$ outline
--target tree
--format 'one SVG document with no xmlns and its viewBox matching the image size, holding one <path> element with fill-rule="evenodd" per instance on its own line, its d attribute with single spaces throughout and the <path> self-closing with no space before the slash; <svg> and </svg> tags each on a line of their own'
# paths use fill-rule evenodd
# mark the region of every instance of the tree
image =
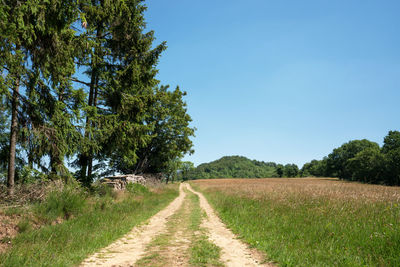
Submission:
<svg viewBox="0 0 400 267">
<path fill-rule="evenodd" d="M 388 135 L 384 139 L 384 144 L 382 148 L 382 151 L 384 155 L 386 160 L 385 165 L 385 169 L 386 171 L 384 177 L 386 183 L 392 185 L 400 185 L 400 131 L 389 131 Z"/>
<path fill-rule="evenodd" d="M 322 160 L 312 160 L 311 162 L 307 163 L 304 164 L 300 172 L 302 177 L 312 176 L 319 177 L 325 177 L 329 176 L 328 172 L 327 171 L 327 159 L 326 157 Z"/>
<path fill-rule="evenodd" d="M 153 47 L 154 35 L 153 31 L 145 32 L 144 12 L 146 8 L 141 1 L 131 0 L 119 1 L 92 1 L 82 7 L 84 15 L 90 49 L 89 57 L 82 61 L 82 65 L 87 67 L 87 73 L 90 78 L 90 84 L 76 79 L 77 82 L 87 85 L 89 94 L 84 137 L 79 158 L 75 163 L 81 167 L 80 178 L 84 183 L 88 184 L 92 181 L 93 159 L 98 160 L 100 165 L 108 161 L 112 171 L 119 170 L 119 166 L 133 166 L 138 160 L 137 151 L 142 148 L 151 140 L 152 136 L 147 134 L 155 125 L 144 123 L 150 107 L 154 99 L 153 88 L 159 83 L 155 78 L 157 71 L 155 67 L 161 53 L 166 47 L 165 42 Z"/>
<path fill-rule="evenodd" d="M 1 93 L 6 96 L 11 105 L 11 115 L 10 132 L 8 152 L 8 167 L 7 184 L 10 196 L 14 191 L 17 143 L 17 138 L 19 130 L 19 124 L 18 115 L 20 107 L 21 98 L 20 89 L 21 80 L 29 73 L 26 67 L 27 58 L 29 55 L 27 47 L 33 42 L 34 34 L 34 26 L 32 22 L 34 15 L 32 11 L 37 8 L 37 3 L 31 2 L 9 1 L 1 4 L 0 13 L 1 18 L 0 27 L 0 70 L 3 82 Z"/>
<path fill-rule="evenodd" d="M 284 166 L 281 164 L 277 164 L 277 171 L 276 169 L 278 177 L 283 177 L 284 175 Z"/>
<path fill-rule="evenodd" d="M 164 171 L 165 177 L 166 179 L 166 183 L 167 185 L 169 181 L 172 181 L 177 177 L 178 171 L 181 167 L 181 160 L 178 158 L 174 159 L 169 161 L 167 166 Z"/>
<path fill-rule="evenodd" d="M 8 182 L 11 192 L 15 180 L 16 160 L 18 148 L 25 150 L 31 168 L 34 162 L 45 171 L 49 169 L 56 175 L 69 172 L 64 165 L 64 155 L 73 155 L 74 151 L 72 147 L 77 145 L 73 137 L 77 134 L 76 126 L 72 124 L 80 115 L 79 98 L 79 93 L 71 87 L 70 77 L 75 71 L 74 55 L 75 51 L 75 31 L 71 28 L 78 16 L 77 1 L 71 0 L 64 1 L 58 0 L 48 1 L 6 1 L 2 7 L 0 29 L 1 62 L 0 68 L 5 86 L 1 92 L 6 95 L 11 103 L 10 143 L 9 147 L 8 172 Z M 49 168 L 40 163 L 43 156 L 49 156 L 50 160 Z"/>
<path fill-rule="evenodd" d="M 181 169 L 182 180 L 185 181 L 189 179 L 188 174 L 192 171 L 194 170 L 194 164 L 192 162 L 188 161 L 184 161 L 180 164 L 181 166 L 180 171 Z"/>
<path fill-rule="evenodd" d="M 356 154 L 368 148 L 379 149 L 379 145 L 377 143 L 364 139 L 362 140 L 354 140 L 344 144 L 340 147 L 333 150 L 333 152 L 329 154 L 327 159 L 328 171 L 333 177 L 338 177 L 342 179 L 352 179 L 352 171 L 346 168 L 348 160 L 356 156 Z"/>
<path fill-rule="evenodd" d="M 348 160 L 346 167 L 347 171 L 352 174 L 351 179 L 352 180 L 360 181 L 368 183 L 384 183 L 383 178 L 385 174 L 385 160 L 384 156 L 381 152 L 379 147 L 371 147 L 363 150 L 358 153 L 352 158 Z"/>
<path fill-rule="evenodd" d="M 398 148 L 400 148 L 400 131 L 389 131 L 388 135 L 384 138 L 384 144 L 382 148 L 382 152 L 384 153 L 388 153 L 389 151 L 394 150 Z"/>
<path fill-rule="evenodd" d="M 283 177 L 296 177 L 298 175 L 299 171 L 299 169 L 297 165 L 295 164 L 286 164 L 283 168 Z"/>
<path fill-rule="evenodd" d="M 169 166 L 169 161 L 181 158 L 187 153 L 193 153 L 190 137 L 194 136 L 195 129 L 190 127 L 191 117 L 187 113 L 186 104 L 182 98 L 187 94 L 181 91 L 178 86 L 174 91 L 169 91 L 167 86 L 161 86 L 160 88 L 156 88 L 154 94 L 155 100 L 150 109 L 148 116 L 145 121 L 147 125 L 155 125 L 146 135 L 153 136 L 149 143 L 138 151 L 138 161 L 133 168 L 135 172 L 139 173 L 150 172 L 162 172 Z"/>
</svg>

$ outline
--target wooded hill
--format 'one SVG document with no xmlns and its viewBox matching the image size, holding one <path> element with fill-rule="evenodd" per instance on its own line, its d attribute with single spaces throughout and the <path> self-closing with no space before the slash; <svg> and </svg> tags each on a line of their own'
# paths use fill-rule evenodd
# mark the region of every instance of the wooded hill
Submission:
<svg viewBox="0 0 400 267">
<path fill-rule="evenodd" d="M 299 168 L 294 164 L 286 164 L 288 165 L 277 164 L 273 162 L 267 162 L 252 160 L 242 156 L 226 156 L 217 160 L 207 163 L 200 164 L 200 165 L 188 172 L 187 177 L 190 179 L 198 179 L 221 178 L 259 178 L 282 177 L 294 177 L 298 175 Z"/>
</svg>

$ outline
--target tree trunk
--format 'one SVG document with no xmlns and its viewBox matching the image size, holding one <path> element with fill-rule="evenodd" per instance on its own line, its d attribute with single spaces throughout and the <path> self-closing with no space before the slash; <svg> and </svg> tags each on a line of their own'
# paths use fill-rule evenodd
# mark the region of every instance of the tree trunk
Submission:
<svg viewBox="0 0 400 267">
<path fill-rule="evenodd" d="M 15 81 L 14 92 L 13 90 L 12 107 L 12 113 L 10 133 L 10 147 L 9 152 L 8 171 L 7 186 L 9 195 L 14 195 L 15 170 L 16 148 L 18 128 L 18 116 L 17 118 L 18 103 L 19 85 L 20 81 L 18 77 Z"/>
</svg>

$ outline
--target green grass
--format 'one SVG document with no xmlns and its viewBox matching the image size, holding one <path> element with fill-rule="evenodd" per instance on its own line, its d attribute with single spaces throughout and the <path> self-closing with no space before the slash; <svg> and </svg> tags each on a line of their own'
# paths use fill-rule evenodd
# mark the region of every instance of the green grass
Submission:
<svg viewBox="0 0 400 267">
<path fill-rule="evenodd" d="M 221 262 L 219 261 L 220 257 L 220 251 L 221 249 L 211 242 L 209 241 L 204 229 L 200 227 L 201 221 L 206 215 L 200 207 L 199 202 L 199 197 L 191 192 L 188 192 L 191 203 L 192 208 L 190 216 L 190 228 L 193 232 L 192 242 L 190 250 L 190 263 L 195 266 L 222 266 Z"/>
<path fill-rule="evenodd" d="M 142 195 L 139 199 L 132 197 L 124 199 L 122 202 L 112 203 L 102 203 L 94 205 L 90 210 L 87 209 L 77 217 L 67 220 L 60 224 L 54 225 L 47 225 L 37 230 L 25 231 L 12 240 L 13 245 L 10 251 L 5 254 L 0 254 L 0 265 L 5 266 L 70 266 L 78 264 L 89 255 L 101 248 L 106 246 L 129 231 L 133 227 L 147 219 L 163 208 L 173 199 L 178 195 L 177 186 L 173 188 L 167 187 L 156 193 L 147 193 Z"/>
<path fill-rule="evenodd" d="M 383 202 L 364 202 L 356 200 L 317 198 L 313 198 L 295 194 L 284 200 L 273 194 L 258 198 L 234 195 L 214 189 L 202 191 L 219 214 L 222 220 L 237 234 L 247 242 L 267 254 L 269 258 L 277 262 L 281 266 L 400 266 L 400 208 L 398 204 Z M 201 191 L 201 186 L 192 186 Z"/>
</svg>

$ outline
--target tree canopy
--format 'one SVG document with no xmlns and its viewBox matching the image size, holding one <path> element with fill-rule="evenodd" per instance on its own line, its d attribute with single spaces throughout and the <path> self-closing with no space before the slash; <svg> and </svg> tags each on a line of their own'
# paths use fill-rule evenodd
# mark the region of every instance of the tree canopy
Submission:
<svg viewBox="0 0 400 267">
<path fill-rule="evenodd" d="M 50 0 L 46 1 L 3 1 L 0 10 L 0 155 L 1 159 L 0 172 L 3 177 L 6 169 L 8 185 L 12 192 L 14 182 L 22 179 L 21 175 L 28 175 L 22 168 L 39 171 L 49 179 L 63 178 L 66 182 L 74 176 L 88 186 L 97 177 L 108 172 L 165 171 L 170 162 L 181 159 L 185 153 L 193 153 L 191 138 L 194 134 L 194 128 L 190 126 L 191 119 L 186 110 L 186 104 L 183 99 L 186 93 L 178 88 L 171 90 L 156 79 L 158 59 L 166 47 L 165 41 L 155 45 L 154 32 L 146 30 L 144 1 L 130 0 L 105 1 L 101 0 Z M 69 162 L 78 171 L 72 172 L 67 163 Z"/>
<path fill-rule="evenodd" d="M 369 183 L 393 185 L 400 185 L 400 131 L 390 131 L 384 139 L 382 148 L 376 143 L 365 139 L 361 140 L 352 140 L 335 149 L 326 157 L 322 160 L 313 160 L 303 166 L 301 170 L 302 176 L 315 176 L 338 177 L 345 180 L 358 181 Z"/>
</svg>

